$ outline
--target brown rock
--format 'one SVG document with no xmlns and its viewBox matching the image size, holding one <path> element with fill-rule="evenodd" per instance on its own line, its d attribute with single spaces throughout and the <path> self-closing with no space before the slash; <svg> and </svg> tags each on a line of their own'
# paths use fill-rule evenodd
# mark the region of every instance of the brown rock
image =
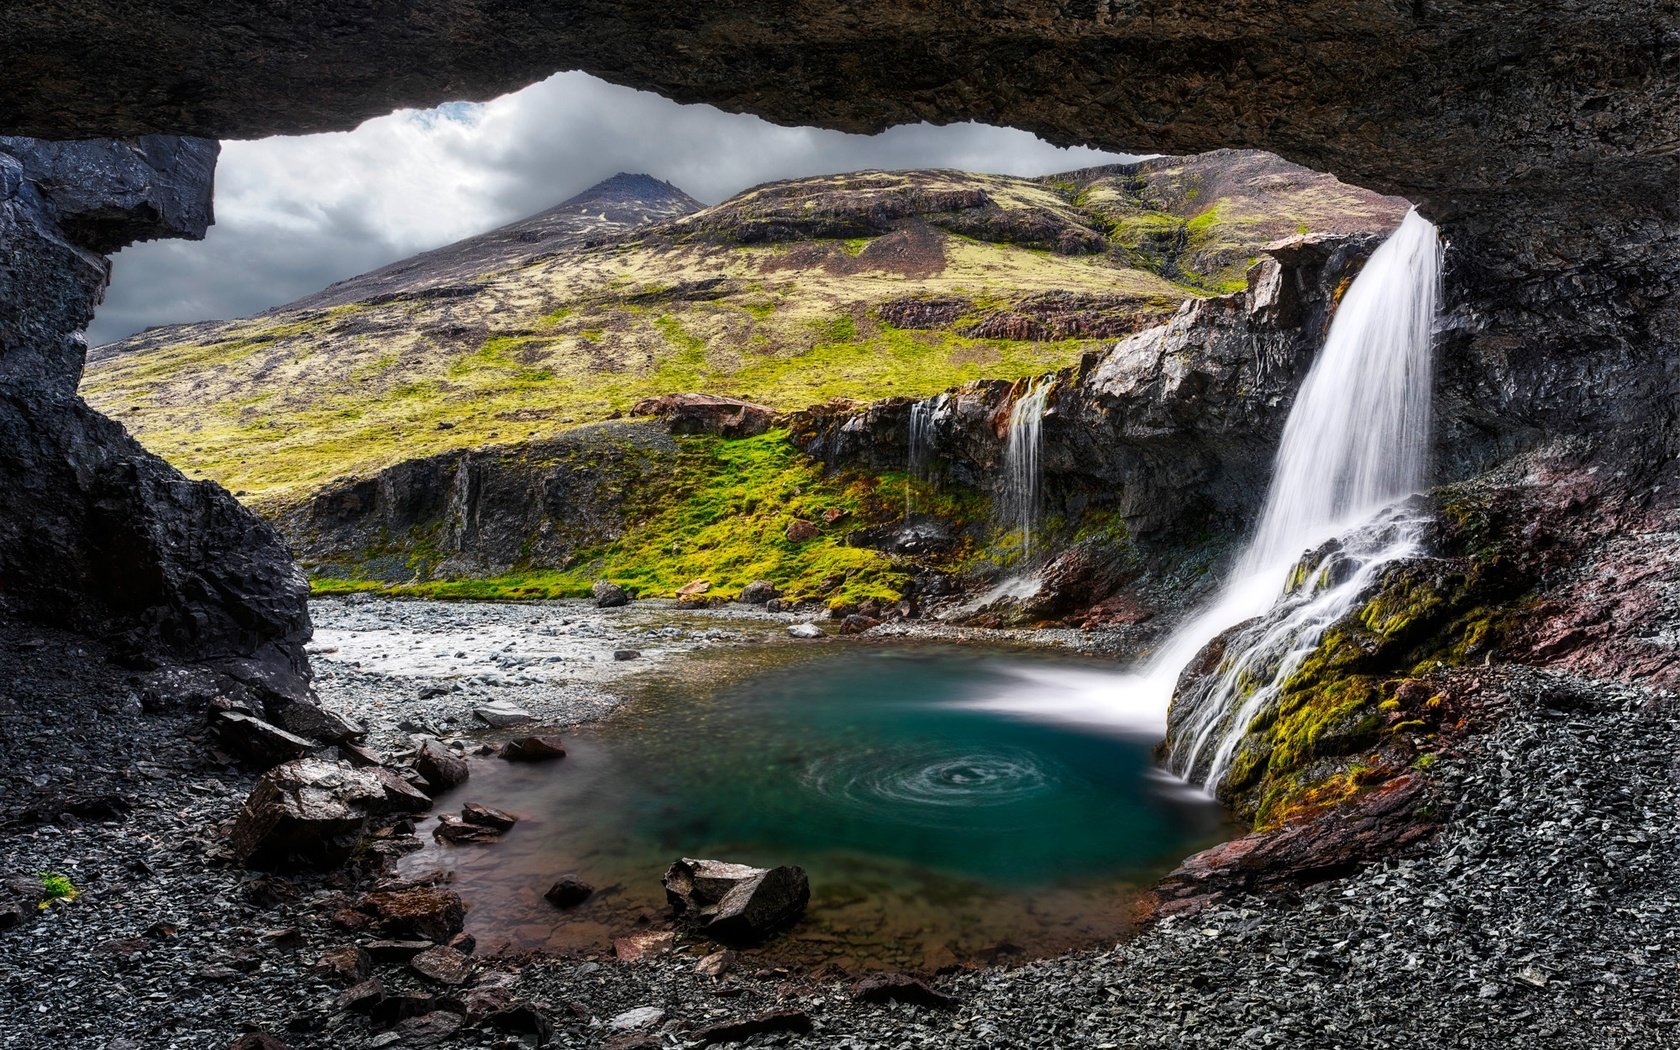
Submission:
<svg viewBox="0 0 1680 1050">
<path fill-rule="evenodd" d="M 820 534 L 820 528 L 812 522 L 796 519 L 788 524 L 785 531 L 785 537 L 790 542 L 801 543 L 816 539 Z"/>
<path fill-rule="evenodd" d="M 414 760 L 413 766 L 433 794 L 461 785 L 469 778 L 469 768 L 465 760 L 439 741 L 427 740 L 422 745 Z"/>
<path fill-rule="evenodd" d="M 675 943 L 675 933 L 668 931 L 637 933 L 614 939 L 614 955 L 620 963 L 635 963 L 672 949 Z"/>
<path fill-rule="evenodd" d="M 565 757 L 566 751 L 562 738 L 555 735 L 524 737 L 510 741 L 503 749 L 502 756 L 506 761 L 525 762 L 547 761 Z"/>
<path fill-rule="evenodd" d="M 313 967 L 316 974 L 335 978 L 347 985 L 355 985 L 367 979 L 372 971 L 372 959 L 366 951 L 358 946 L 350 945 L 324 951 Z"/>
<path fill-rule="evenodd" d="M 396 1025 L 392 1030 L 397 1039 L 392 1045 L 407 1050 L 423 1050 L 448 1044 L 465 1023 L 465 1019 L 459 1014 L 443 1010 L 435 1010 L 422 1015 L 409 1018 Z"/>
<path fill-rule="evenodd" d="M 896 1002 L 945 1010 L 955 1009 L 957 1003 L 954 998 L 933 988 L 923 981 L 902 973 L 877 973 L 865 977 L 854 984 L 851 990 L 853 998 L 862 1002 L 875 1003 Z"/>
<path fill-rule="evenodd" d="M 676 593 L 679 598 L 688 598 L 695 597 L 708 593 L 711 587 L 711 582 L 703 579 L 697 579 L 678 589 Z"/>
<path fill-rule="evenodd" d="M 517 1036 L 533 1036 L 537 1045 L 546 1045 L 553 1037 L 553 1026 L 547 1016 L 531 1004 L 517 998 L 504 988 L 486 988 L 469 991 L 463 1001 L 468 1023 Z"/>
<path fill-rule="evenodd" d="M 397 938 L 421 938 L 437 943 L 445 943 L 463 928 L 465 909 L 461 898 L 454 892 L 434 887 L 415 887 L 410 889 L 378 891 L 366 895 L 358 906 L 373 917 L 376 928 L 387 936 Z"/>
<path fill-rule="evenodd" d="M 469 957 L 446 945 L 437 945 L 415 955 L 409 962 L 410 968 L 424 977 L 442 984 L 456 986 L 466 983 L 472 972 L 472 963 Z"/>
<path fill-rule="evenodd" d="M 511 829 L 519 820 L 516 816 L 507 812 L 477 803 L 468 803 L 462 808 L 461 819 L 467 823 L 503 831 Z"/>
<path fill-rule="evenodd" d="M 482 843 L 498 841 L 504 833 L 499 829 L 466 822 L 453 814 L 446 813 L 439 816 L 437 825 L 433 828 L 433 837 L 438 840 L 455 844 Z"/>
<path fill-rule="evenodd" d="M 786 1009 L 766 1012 L 710 1025 L 699 1029 L 694 1033 L 694 1037 L 702 1047 L 724 1043 L 741 1042 L 759 1035 L 775 1033 L 810 1033 L 813 1029 L 812 1019 L 802 1009 Z"/>
<path fill-rule="evenodd" d="M 545 894 L 545 898 L 557 907 L 567 909 L 577 906 L 590 897 L 594 891 L 593 887 L 573 874 L 567 874 L 560 877 Z"/>
<path fill-rule="evenodd" d="M 850 515 L 850 511 L 838 508 L 828 508 L 822 514 L 822 518 L 826 524 L 834 524 L 846 518 Z"/>
<path fill-rule="evenodd" d="M 629 409 L 632 416 L 654 416 L 662 420 L 673 434 L 711 434 L 727 438 L 739 438 L 755 436 L 768 430 L 774 418 L 774 411 L 768 407 L 738 399 L 698 393 L 676 393 L 640 400 Z"/>
<path fill-rule="evenodd" d="M 362 981 L 344 990 L 339 996 L 338 1004 L 341 1009 L 361 1013 L 371 1013 L 385 998 L 385 992 L 382 984 L 377 978 L 370 978 Z"/>
<path fill-rule="evenodd" d="M 727 949 L 705 955 L 695 966 L 694 971 L 697 975 L 718 979 L 726 975 L 734 970 L 738 962 L 738 953 L 732 950 Z"/>
<path fill-rule="evenodd" d="M 853 634 L 860 634 L 881 624 L 880 620 L 862 613 L 855 613 L 845 617 L 842 621 L 839 632 L 844 635 Z"/>
</svg>

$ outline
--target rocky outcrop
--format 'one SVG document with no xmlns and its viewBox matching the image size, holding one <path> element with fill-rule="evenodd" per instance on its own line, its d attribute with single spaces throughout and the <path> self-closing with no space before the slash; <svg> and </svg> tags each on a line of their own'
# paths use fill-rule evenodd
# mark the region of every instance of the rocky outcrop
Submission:
<svg viewBox="0 0 1680 1050">
<path fill-rule="evenodd" d="M 739 399 L 699 393 L 674 393 L 640 400 L 630 410 L 631 416 L 651 416 L 661 420 L 672 434 L 709 434 L 726 438 L 743 438 L 761 434 L 769 429 L 775 414 L 771 408 Z"/>
<path fill-rule="evenodd" d="M 184 662 L 211 663 L 284 729 L 294 730 L 309 699 L 303 644 L 309 637 L 305 584 L 273 530 L 213 483 L 191 481 L 131 440 L 120 426 L 92 410 L 74 395 L 85 349 L 81 334 L 103 292 L 109 266 L 103 254 L 139 238 L 202 235 L 210 220 L 210 181 L 217 147 L 201 140 L 148 136 L 138 140 L 55 143 L 0 138 L 0 301 L 9 305 L 0 314 L 0 484 L 9 494 L 0 513 L 0 606 L 7 615 L 111 639 L 120 658 L 141 667 Z"/>
<path fill-rule="evenodd" d="M 1262 498 L 1281 429 L 1298 385 L 1323 339 L 1339 295 L 1377 244 L 1376 237 L 1316 235 L 1275 243 L 1249 274 L 1246 292 L 1187 302 L 1168 323 L 1145 330 L 1055 376 L 1043 423 L 1045 517 L 1065 515 L 1070 521 L 1097 509 L 1112 513 L 1131 539 L 1173 539 L 1212 529 L 1240 534 Z M 981 380 L 932 399 L 931 472 L 934 478 L 984 490 L 1002 483 L 1001 460 L 1010 408 L 1026 385 Z M 894 399 L 862 406 L 842 401 L 791 415 L 792 438 L 808 453 L 834 465 L 854 463 L 877 469 L 903 469 L 908 465 L 910 399 Z"/>
</svg>

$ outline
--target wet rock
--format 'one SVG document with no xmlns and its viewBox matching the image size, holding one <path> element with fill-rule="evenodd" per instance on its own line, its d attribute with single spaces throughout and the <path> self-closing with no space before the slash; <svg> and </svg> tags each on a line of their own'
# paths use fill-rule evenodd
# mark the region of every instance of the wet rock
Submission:
<svg viewBox="0 0 1680 1050">
<path fill-rule="evenodd" d="M 811 1018 L 805 1011 L 797 1009 L 784 1009 L 764 1012 L 746 1017 L 705 1026 L 694 1031 L 694 1038 L 699 1045 L 706 1046 L 745 1041 L 761 1035 L 784 1033 L 802 1034 L 811 1032 L 814 1026 Z"/>
<path fill-rule="evenodd" d="M 809 622 L 787 626 L 786 633 L 792 638 L 809 640 L 820 639 L 826 637 L 822 629 L 814 624 Z"/>
<path fill-rule="evenodd" d="M 503 834 L 501 829 L 468 822 L 453 814 L 446 813 L 439 816 L 437 825 L 433 828 L 433 838 L 439 841 L 457 844 L 472 844 L 499 841 Z"/>
<path fill-rule="evenodd" d="M 474 716 L 491 728 L 507 728 L 531 723 L 536 720 L 532 713 L 510 702 L 498 700 L 474 708 Z"/>
<path fill-rule="evenodd" d="M 620 586 L 605 580 L 597 580 L 592 587 L 592 594 L 598 608 L 615 608 L 627 605 L 630 600 L 628 593 Z"/>
<path fill-rule="evenodd" d="M 874 617 L 859 613 L 855 613 L 845 617 L 840 626 L 840 633 L 844 635 L 860 634 L 880 625 L 882 621 Z"/>
<path fill-rule="evenodd" d="M 558 878 L 545 893 L 545 898 L 557 907 L 564 909 L 575 907 L 590 897 L 594 892 L 594 888 L 575 875 L 569 874 Z"/>
<path fill-rule="evenodd" d="M 253 716 L 235 711 L 216 711 L 211 717 L 212 734 L 218 746 L 258 768 L 266 769 L 283 762 L 305 757 L 321 746 L 315 741 L 298 736 Z"/>
<path fill-rule="evenodd" d="M 473 967 L 469 957 L 454 949 L 440 944 L 417 954 L 409 962 L 410 968 L 420 975 L 438 983 L 453 986 L 463 985 L 470 978 Z"/>
<path fill-rule="evenodd" d="M 379 783 L 384 797 L 378 811 L 388 814 L 419 814 L 429 811 L 432 805 L 432 799 L 410 783 L 395 771 L 383 766 L 370 766 L 364 770 Z"/>
<path fill-rule="evenodd" d="M 796 519 L 786 525 L 785 538 L 790 542 L 801 543 L 816 539 L 820 534 L 820 528 L 812 522 Z"/>
<path fill-rule="evenodd" d="M 802 914 L 809 901 L 810 891 L 806 873 L 796 865 L 766 869 L 712 860 L 683 858 L 672 865 L 663 878 L 668 902 L 680 920 L 720 941 L 747 945 L 759 943 L 788 926 Z"/>
<path fill-rule="evenodd" d="M 358 908 L 372 917 L 375 927 L 386 936 L 401 938 L 422 938 L 435 943 L 445 943 L 463 928 L 465 909 L 461 898 L 454 892 L 434 887 L 414 887 L 409 889 L 376 891 L 365 896 L 359 903 Z"/>
<path fill-rule="evenodd" d="M 281 869 L 334 867 L 346 861 L 361 843 L 371 815 L 384 808 L 387 793 L 379 780 L 366 771 L 320 759 L 301 759 L 277 766 L 262 777 L 242 807 L 229 838 L 235 856 L 247 866 Z"/>
<path fill-rule="evenodd" d="M 469 767 L 465 760 L 441 742 L 434 740 L 425 740 L 413 761 L 413 767 L 433 793 L 444 791 L 464 783 L 469 777 Z"/>
<path fill-rule="evenodd" d="M 643 399 L 629 409 L 632 416 L 655 416 L 665 423 L 672 434 L 710 434 L 727 438 L 740 438 L 756 436 L 768 430 L 774 418 L 774 411 L 768 407 L 737 399 L 698 393 L 678 393 Z"/>
<path fill-rule="evenodd" d="M 462 820 L 468 823 L 502 831 L 510 830 L 518 821 L 518 817 L 508 812 L 474 802 L 464 804 L 461 814 Z"/>
<path fill-rule="evenodd" d="M 317 974 L 332 977 L 347 985 L 355 985 L 367 979 L 372 971 L 372 957 L 363 949 L 353 944 L 329 950 L 319 957 L 313 968 Z"/>
<path fill-rule="evenodd" d="M 743 604 L 763 605 L 780 596 L 777 588 L 772 582 L 763 580 L 755 580 L 746 585 L 738 595 L 737 601 Z"/>
<path fill-rule="evenodd" d="M 563 741 L 559 736 L 545 735 L 520 738 L 509 742 L 502 751 L 502 756 L 506 761 L 521 762 L 542 762 L 562 758 L 567 754 Z"/>
<path fill-rule="evenodd" d="M 902 973 L 881 973 L 870 975 L 853 984 L 851 990 L 852 997 L 860 1002 L 877 1003 L 895 1002 L 944 1010 L 956 1009 L 957 1003 L 954 998 L 933 988 L 925 982 Z"/>
</svg>

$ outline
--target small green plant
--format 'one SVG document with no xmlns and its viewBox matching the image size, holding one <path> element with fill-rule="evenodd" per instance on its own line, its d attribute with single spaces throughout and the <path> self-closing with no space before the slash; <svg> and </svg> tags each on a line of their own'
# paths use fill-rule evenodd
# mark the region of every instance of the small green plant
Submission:
<svg viewBox="0 0 1680 1050">
<path fill-rule="evenodd" d="M 54 902 L 61 900 L 68 901 L 76 898 L 80 893 L 67 876 L 57 873 L 40 872 L 39 876 L 42 886 L 40 907 L 44 909 Z"/>
</svg>

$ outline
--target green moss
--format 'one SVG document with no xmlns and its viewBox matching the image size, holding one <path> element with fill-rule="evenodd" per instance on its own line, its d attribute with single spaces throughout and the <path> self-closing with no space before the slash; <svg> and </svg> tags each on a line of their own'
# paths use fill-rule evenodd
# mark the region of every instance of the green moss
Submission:
<svg viewBox="0 0 1680 1050">
<path fill-rule="evenodd" d="M 41 882 L 41 894 L 40 903 L 43 908 L 54 901 L 65 900 L 73 900 L 79 895 L 79 891 L 68 877 L 58 873 L 40 872 L 38 876 Z"/>
</svg>

